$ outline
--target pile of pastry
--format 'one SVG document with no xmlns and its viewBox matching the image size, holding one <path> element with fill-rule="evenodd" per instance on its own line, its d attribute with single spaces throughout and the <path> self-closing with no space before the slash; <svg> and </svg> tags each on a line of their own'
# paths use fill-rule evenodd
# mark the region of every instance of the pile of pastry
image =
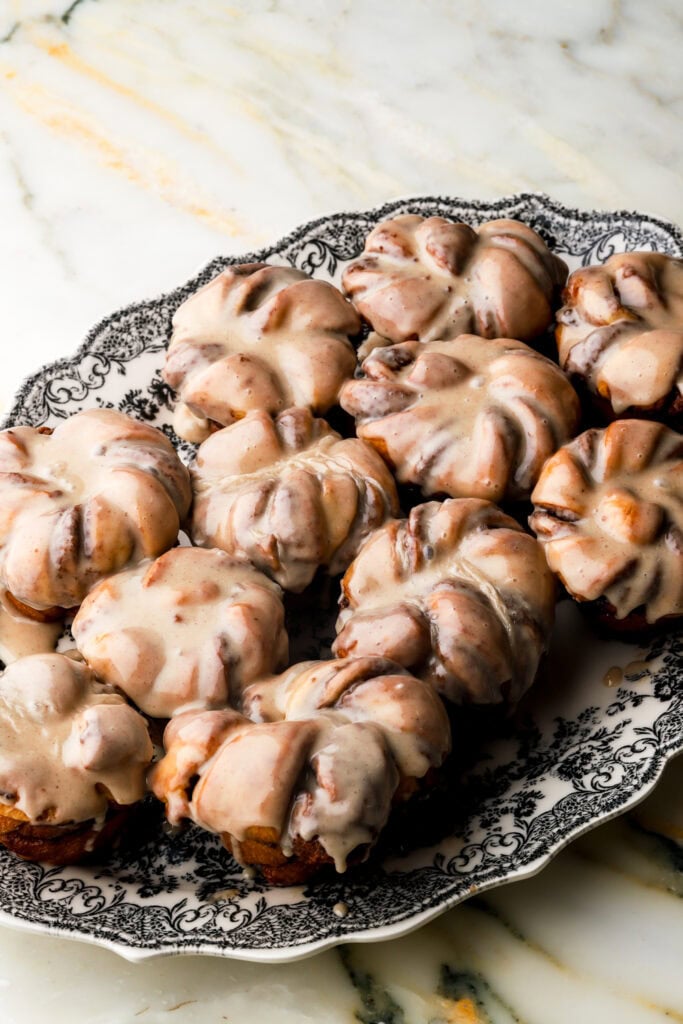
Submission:
<svg viewBox="0 0 683 1024">
<path fill-rule="evenodd" d="M 451 748 L 451 726 L 467 706 L 512 708 L 533 683 L 553 625 L 555 602 L 562 587 L 605 629 L 639 637 L 683 614 L 683 437 L 683 261 L 652 252 L 621 254 L 571 275 L 535 231 L 518 222 L 499 220 L 474 228 L 437 217 L 399 216 L 376 227 L 342 277 L 342 290 L 285 265 L 232 265 L 183 303 L 176 312 L 163 376 L 176 392 L 175 432 L 199 446 L 189 471 L 164 433 L 112 410 L 90 409 L 48 428 L 15 427 L 0 434 L 0 651 L 8 665 L 0 679 L 0 842 L 20 856 L 66 864 L 103 851 L 123 830 L 131 810 L 150 789 L 174 826 L 187 821 L 219 835 L 236 858 L 278 885 L 300 882 L 327 866 L 341 871 L 367 857 L 394 812 L 431 787 Z M 285 605 L 306 590 L 314 609 L 318 580 L 343 574 L 333 659 L 289 664 Z M 70 622 L 76 649 L 60 655 L 54 647 L 65 620 Z M 557 319 L 558 363 L 541 355 L 561 301 Z M 162 753 L 154 764 L 149 724 L 164 722 Z M 324 417 L 334 410 L 349 436 L 340 436 Z"/>
</svg>

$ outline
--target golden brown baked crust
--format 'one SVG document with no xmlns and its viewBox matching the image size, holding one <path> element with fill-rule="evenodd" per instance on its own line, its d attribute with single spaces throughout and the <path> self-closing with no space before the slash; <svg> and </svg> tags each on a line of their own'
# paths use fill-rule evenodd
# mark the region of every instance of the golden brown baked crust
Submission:
<svg viewBox="0 0 683 1024">
<path fill-rule="evenodd" d="M 159 431 L 116 411 L 99 409 L 79 413 L 60 424 L 53 432 L 22 426 L 0 432 L 0 580 L 20 610 L 44 621 L 55 617 L 61 609 L 77 606 L 93 584 L 104 577 L 146 557 L 154 557 L 173 545 L 189 508 L 191 496 L 189 476 L 168 439 Z"/>
<path fill-rule="evenodd" d="M 545 460 L 573 434 L 579 423 L 579 402 L 573 389 L 559 367 L 521 342 L 508 339 L 484 339 L 470 334 L 450 340 L 425 343 L 411 342 L 373 349 L 362 365 L 363 378 L 349 381 L 341 391 L 341 406 L 356 418 L 358 436 L 374 445 L 394 470 L 400 482 L 419 485 L 426 496 L 443 493 L 455 497 L 477 497 L 494 501 L 527 499 Z"/>
<path fill-rule="evenodd" d="M 19 614 L 36 623 L 42 624 L 59 623 L 64 621 L 65 609 L 56 606 L 43 609 L 34 608 L 29 605 L 23 603 L 14 595 L 6 590 L 5 595 L 8 606 Z"/>
<path fill-rule="evenodd" d="M 25 613 L 7 593 L 0 590 L 0 660 L 6 665 L 21 657 L 38 653 L 49 653 L 55 651 L 59 637 L 63 629 L 63 614 L 57 619 L 46 616 L 36 610 L 27 608 Z"/>
<path fill-rule="evenodd" d="M 291 853 L 285 855 L 280 844 L 279 835 L 277 829 L 252 827 L 246 830 L 244 839 L 238 844 L 229 833 L 222 833 L 221 838 L 227 850 L 241 863 L 256 870 L 270 885 L 279 886 L 301 885 L 324 871 L 334 872 L 334 862 L 317 839 L 305 841 L 296 836 L 291 842 Z M 357 848 L 347 859 L 345 870 L 363 862 L 371 852 L 370 843 Z"/>
<path fill-rule="evenodd" d="M 177 547 L 158 559 L 104 581 L 87 596 L 74 620 L 72 630 L 78 649 L 101 678 L 122 690 L 149 716 L 168 718 L 189 702 L 208 707 L 220 707 L 239 698 L 241 690 L 256 678 L 281 667 L 286 661 L 288 645 L 280 587 L 255 568 L 216 549 Z"/>
<path fill-rule="evenodd" d="M 152 757 L 152 746 L 145 721 L 118 693 L 96 680 L 88 666 L 57 653 L 32 655 L 13 662 L 0 677 L 0 842 L 24 858 L 46 860 L 52 863 L 71 863 L 107 846 L 121 826 L 129 807 L 137 803 L 145 793 L 145 775 Z"/>
<path fill-rule="evenodd" d="M 469 332 L 488 338 L 511 337 L 527 341 L 535 338 L 550 326 L 557 296 L 568 274 L 565 264 L 549 251 L 539 234 L 520 222 L 512 220 L 492 220 L 476 229 L 438 217 L 403 215 L 379 224 L 367 237 L 363 254 L 349 265 L 343 275 L 343 288 L 372 328 L 393 342 L 441 340 Z"/>
<path fill-rule="evenodd" d="M 196 544 L 213 545 L 238 558 L 244 558 L 288 590 L 300 592 L 310 583 L 320 566 L 335 574 L 345 570 L 370 532 L 399 510 L 394 480 L 380 457 L 371 446 L 356 438 L 343 439 L 322 420 L 313 418 L 309 410 L 292 408 L 274 419 L 264 412 L 251 412 L 241 421 L 214 434 L 200 446 L 192 472 L 194 495 L 192 537 Z"/>
<path fill-rule="evenodd" d="M 578 269 L 570 276 L 564 295 L 565 304 L 558 314 L 557 338 L 561 366 L 571 375 L 585 385 L 602 417 L 643 416 L 662 419 L 676 425 L 683 423 L 683 261 L 660 253 L 639 252 L 615 254 L 602 265 Z"/>
<path fill-rule="evenodd" d="M 414 507 L 407 520 L 394 520 L 370 536 L 344 577 L 334 653 L 339 656 L 384 654 L 428 681 L 450 702 L 479 704 L 516 703 L 534 681 L 540 658 L 546 649 L 554 617 L 555 587 L 540 546 L 513 520 L 490 503 L 474 499 L 456 499 Z"/>
<path fill-rule="evenodd" d="M 296 664 L 281 675 L 252 684 L 244 693 L 243 715 L 232 710 L 183 713 L 168 724 L 164 739 L 166 754 L 151 773 L 151 789 L 164 802 L 172 824 L 187 818 L 218 834 L 241 862 L 255 866 L 274 884 L 300 883 L 323 867 L 335 866 L 338 872 L 367 855 L 385 825 L 396 801 L 407 799 L 430 770 L 442 762 L 450 747 L 450 729 L 444 708 L 433 688 L 382 657 Z"/>
<path fill-rule="evenodd" d="M 532 496 L 535 510 L 529 522 L 543 545 L 548 563 L 575 599 L 593 604 L 601 624 L 620 629 L 640 628 L 683 614 L 683 437 L 659 423 L 642 420 L 617 420 L 604 430 L 590 429 L 560 450 L 547 462 Z"/>
<path fill-rule="evenodd" d="M 30 861 L 41 861 L 52 865 L 65 866 L 84 862 L 110 850 L 113 844 L 121 838 L 130 822 L 132 809 L 111 804 L 103 820 L 70 825 L 31 824 L 23 814 L 0 804 L 0 844 L 22 859 Z"/>
<path fill-rule="evenodd" d="M 349 339 L 360 331 L 360 319 L 352 306 L 332 284 L 312 279 L 295 268 L 255 263 L 229 267 L 183 303 L 174 315 L 172 336 L 163 373 L 165 380 L 178 392 L 175 427 L 180 436 L 196 442 L 204 440 L 217 425 L 229 425 L 254 409 L 276 414 L 291 406 L 305 407 L 321 414 L 336 404 L 341 384 L 353 374 L 357 359 Z"/>
</svg>

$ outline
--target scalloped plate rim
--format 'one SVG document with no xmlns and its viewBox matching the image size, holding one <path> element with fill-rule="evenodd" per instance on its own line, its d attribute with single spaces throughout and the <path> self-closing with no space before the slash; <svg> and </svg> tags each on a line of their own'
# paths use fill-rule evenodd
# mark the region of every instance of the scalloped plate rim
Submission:
<svg viewBox="0 0 683 1024">
<path fill-rule="evenodd" d="M 366 209 L 347 210 L 320 216 L 297 226 L 269 245 L 245 254 L 216 256 L 205 262 L 183 283 L 168 290 L 126 304 L 100 318 L 87 332 L 83 340 L 71 354 L 45 364 L 23 378 L 14 395 L 7 413 L 3 418 L 0 429 L 4 429 L 13 417 L 22 398 L 47 370 L 62 368 L 78 362 L 87 355 L 91 343 L 110 322 L 132 312 L 169 299 L 187 290 L 207 274 L 215 264 L 233 264 L 262 261 L 302 238 L 311 231 L 332 219 L 340 219 L 371 215 L 388 215 L 406 203 L 440 202 L 467 205 L 475 209 L 480 207 L 488 209 L 502 208 L 516 203 L 531 202 L 561 215 L 583 221 L 590 221 L 601 217 L 616 218 L 643 218 L 674 236 L 683 252 L 683 229 L 665 219 L 637 210 L 582 209 L 568 206 L 540 191 L 520 191 L 491 200 L 475 199 L 444 195 L 409 194 Z"/>
<path fill-rule="evenodd" d="M 208 945 L 142 949 L 114 941 L 43 924 L 19 919 L 0 909 L 0 925 L 15 931 L 55 938 L 62 938 L 75 943 L 84 943 L 108 950 L 131 964 L 179 956 L 203 956 L 252 963 L 285 964 L 305 960 L 342 945 L 384 942 L 407 936 L 471 898 L 505 885 L 529 879 L 537 875 L 558 855 L 577 839 L 627 812 L 647 798 L 657 785 L 667 764 L 676 757 L 683 755 L 683 745 L 664 754 L 651 780 L 636 793 L 627 798 L 619 807 L 577 828 L 545 854 L 501 879 L 494 879 L 466 894 L 445 898 L 443 904 L 406 916 L 392 923 L 289 947 L 277 947 L 265 950 L 257 949 L 245 950 L 228 947 L 221 949 Z"/>
<path fill-rule="evenodd" d="M 411 913 L 407 911 L 390 923 L 367 927 L 357 931 L 335 934 L 291 945 L 266 948 L 239 948 L 201 943 L 165 944 L 143 948 L 109 938 L 71 930 L 47 923 L 19 918 L 0 907 L 0 925 L 28 933 L 48 935 L 107 948 L 131 963 L 177 955 L 206 955 L 252 962 L 284 963 L 303 959 L 342 944 L 384 941 L 406 935 L 451 909 L 475 893 L 479 894 L 510 882 L 529 878 L 538 873 L 562 850 L 579 837 L 640 803 L 655 787 L 667 763 L 683 750 L 682 739 L 679 747 L 660 749 L 651 761 L 652 774 L 635 792 L 627 792 L 618 805 L 576 826 L 560 839 L 550 840 L 551 847 L 520 867 L 509 870 L 505 876 L 490 879 L 469 892 L 444 897 L 441 903 Z M 568 206 L 542 192 L 524 191 L 489 200 L 443 195 L 409 194 L 370 208 L 344 211 L 317 217 L 296 227 L 271 244 L 249 253 L 214 257 L 203 264 L 187 281 L 168 290 L 122 306 L 98 320 L 72 354 L 47 363 L 24 378 L 15 393 L 3 422 L 3 428 L 16 418 L 25 397 L 47 372 L 71 368 L 87 357 L 95 340 L 113 322 L 125 316 L 172 300 L 197 286 L 211 271 L 231 264 L 265 260 L 276 255 L 333 219 L 339 222 L 365 216 L 385 217 L 409 203 L 462 205 L 474 211 L 483 210 L 487 213 L 526 203 L 538 209 L 583 223 L 599 220 L 642 219 L 667 233 L 683 251 L 683 233 L 678 226 L 654 215 L 635 210 L 581 209 Z"/>
</svg>

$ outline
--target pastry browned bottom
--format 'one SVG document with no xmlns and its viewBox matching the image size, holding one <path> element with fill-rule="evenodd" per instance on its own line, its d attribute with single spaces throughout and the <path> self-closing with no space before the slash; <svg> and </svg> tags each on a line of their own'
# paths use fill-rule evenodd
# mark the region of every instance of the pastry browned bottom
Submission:
<svg viewBox="0 0 683 1024">
<path fill-rule="evenodd" d="M 221 838 L 227 850 L 234 855 L 241 865 L 252 868 L 271 885 L 280 886 L 301 885 L 322 872 L 334 868 L 334 863 L 317 839 L 305 841 L 298 836 L 292 841 L 292 856 L 287 856 L 281 848 L 277 831 L 271 828 L 252 827 L 247 830 L 244 840 L 238 842 L 228 833 L 222 834 Z M 368 851 L 368 847 L 360 847 L 348 859 L 349 868 L 363 861 Z"/>
<path fill-rule="evenodd" d="M 641 419 L 657 421 L 679 432 L 683 429 L 683 396 L 677 387 L 653 406 L 630 406 L 619 413 L 616 413 L 609 398 L 591 390 L 583 377 L 575 374 L 569 378 L 580 398 L 582 410 L 582 429 L 597 425 L 604 426 L 621 419 Z"/>
<path fill-rule="evenodd" d="M 9 603 L 24 617 L 40 623 L 53 623 L 58 621 L 65 616 L 67 610 L 57 606 L 53 606 L 45 609 L 37 609 L 25 604 L 15 597 L 10 591 L 6 591 L 6 596 Z"/>
<path fill-rule="evenodd" d="M 238 841 L 228 833 L 222 833 L 221 838 L 226 848 L 242 866 L 252 868 L 270 884 L 276 886 L 301 885 L 323 872 L 334 870 L 334 862 L 317 839 L 305 840 L 296 836 L 292 841 L 292 852 L 289 856 L 282 849 L 278 832 L 273 828 L 251 827 L 246 830 L 244 840 Z M 411 805 L 415 794 L 433 785 L 437 773 L 432 770 L 422 780 L 406 779 L 401 782 L 394 797 L 393 817 L 398 810 Z M 347 870 L 364 862 L 375 848 L 375 843 L 357 847 L 347 858 Z"/>
<path fill-rule="evenodd" d="M 660 634 L 680 622 L 682 617 L 678 615 L 664 616 L 652 623 L 648 622 L 644 605 L 635 609 L 622 618 L 618 618 L 614 607 L 605 597 L 592 601 L 578 601 L 580 607 L 596 630 L 604 636 L 618 639 L 626 642 L 641 643 Z"/>
<path fill-rule="evenodd" d="M 0 806 L 0 843 L 17 856 L 27 861 L 42 861 L 53 865 L 64 866 L 81 862 L 94 857 L 109 849 L 129 822 L 132 808 L 111 804 L 103 824 L 96 823 L 92 820 L 81 823 L 52 825 L 32 822 L 18 809 L 7 806 Z"/>
</svg>

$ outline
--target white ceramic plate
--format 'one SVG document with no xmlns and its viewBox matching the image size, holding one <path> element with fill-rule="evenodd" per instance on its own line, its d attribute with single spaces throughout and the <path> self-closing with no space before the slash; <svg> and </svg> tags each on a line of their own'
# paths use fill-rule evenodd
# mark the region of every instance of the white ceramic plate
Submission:
<svg viewBox="0 0 683 1024">
<path fill-rule="evenodd" d="M 274 961 L 299 958 L 339 942 L 387 939 L 411 930 L 472 894 L 539 870 L 567 841 L 640 800 L 656 782 L 667 758 L 683 748 L 682 634 L 671 636 L 645 650 L 597 641 L 569 601 L 560 606 L 554 644 L 543 684 L 537 687 L 521 721 L 485 748 L 457 791 L 440 842 L 308 887 L 277 889 L 247 879 L 216 839 L 193 828 L 176 837 L 163 830 L 160 809 L 150 802 L 147 824 L 135 847 L 117 853 L 105 866 L 58 868 L 20 862 L 4 850 L 0 854 L 0 922 L 103 944 L 131 959 L 185 952 Z M 320 278 L 338 280 L 344 264 L 360 252 L 369 229 L 386 216 L 400 212 L 442 215 L 474 224 L 496 217 L 515 217 L 534 227 L 571 266 L 602 261 L 615 251 L 651 248 L 681 256 L 683 237 L 672 225 L 635 213 L 585 213 L 567 209 L 541 196 L 521 195 L 489 203 L 430 197 L 396 202 L 372 211 L 332 215 L 304 226 L 268 250 L 232 259 L 217 258 L 191 281 L 171 293 L 117 312 L 94 327 L 75 356 L 47 366 L 22 386 L 6 423 L 51 424 L 83 408 L 114 407 L 159 426 L 178 443 L 171 429 L 172 394 L 160 377 L 172 315 L 180 301 L 230 263 L 264 259 L 295 265 Z M 300 609 L 291 627 L 293 659 L 326 656 L 335 614 L 320 614 L 316 621 Z M 615 664 L 627 669 L 619 689 L 604 686 L 605 671 Z M 340 902 L 349 906 L 342 919 L 332 909 Z M 193 446 L 181 444 L 181 455 L 190 459 Z"/>
</svg>

